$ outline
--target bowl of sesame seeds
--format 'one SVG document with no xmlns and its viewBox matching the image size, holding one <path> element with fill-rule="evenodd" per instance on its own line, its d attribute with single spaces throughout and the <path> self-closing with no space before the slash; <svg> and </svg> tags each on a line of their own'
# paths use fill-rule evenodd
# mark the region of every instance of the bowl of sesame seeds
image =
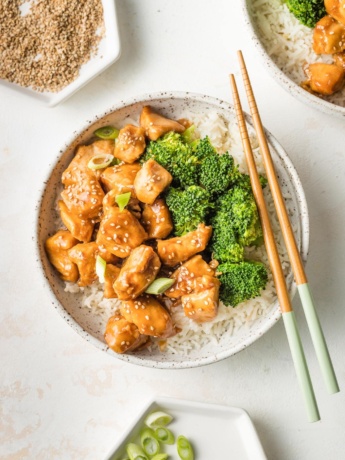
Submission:
<svg viewBox="0 0 345 460">
<path fill-rule="evenodd" d="M 2 23 L 0 30 L 0 84 L 6 88 L 34 98 L 44 104 L 53 107 L 69 97 L 117 60 L 120 55 L 120 41 L 114 0 L 86 0 L 82 2 L 78 0 L 13 0 L 9 2 L 0 2 L 0 15 Z"/>
<path fill-rule="evenodd" d="M 97 130 L 113 127 L 119 130 L 128 125 L 137 125 L 144 107 L 150 106 L 154 111 L 172 120 L 190 120 L 202 136 L 209 135 L 212 142 L 221 153 L 229 152 L 245 174 L 246 168 L 234 108 L 225 102 L 208 96 L 184 92 L 174 93 L 161 92 L 124 101 L 88 123 L 60 150 L 56 163 L 49 172 L 41 193 L 41 199 L 37 209 L 37 224 L 36 241 L 38 265 L 50 294 L 52 305 L 70 326 L 83 338 L 111 356 L 133 364 L 157 368 L 189 368 L 213 363 L 233 355 L 255 342 L 280 319 L 280 312 L 272 277 L 269 273 L 267 285 L 260 295 L 242 303 L 233 308 L 220 304 L 218 314 L 212 321 L 200 324 L 185 316 L 180 308 L 170 309 L 174 325 L 180 332 L 164 341 L 121 354 L 115 352 L 110 348 L 105 339 L 108 322 L 119 309 L 119 298 L 105 298 L 104 290 L 98 280 L 85 287 L 63 280 L 50 262 L 45 247 L 46 241 L 64 228 L 57 208 L 63 189 L 61 180 L 76 156 L 77 149 L 93 145 Z M 303 260 L 307 258 L 309 239 L 309 228 L 308 211 L 302 186 L 295 170 L 286 153 L 273 136 L 268 133 L 269 144 L 297 241 Z M 296 290 L 292 272 L 278 224 L 269 190 L 266 190 L 270 214 L 289 291 L 292 297 Z M 247 255 L 268 264 L 264 246 Z M 99 228 L 95 230 L 105 244 L 112 244 L 118 237 L 118 232 L 111 238 Z M 251 119 L 247 115 L 248 129 L 259 161 L 259 155 Z M 92 183 L 91 191 L 92 197 L 97 204 L 97 183 Z M 128 215 L 136 225 L 136 209 L 132 208 Z M 258 163 L 259 173 L 263 174 L 263 165 Z M 132 225 L 127 218 L 123 225 Z M 138 301 L 135 308 L 144 308 Z M 108 237 L 113 241 L 107 242 Z"/>
</svg>

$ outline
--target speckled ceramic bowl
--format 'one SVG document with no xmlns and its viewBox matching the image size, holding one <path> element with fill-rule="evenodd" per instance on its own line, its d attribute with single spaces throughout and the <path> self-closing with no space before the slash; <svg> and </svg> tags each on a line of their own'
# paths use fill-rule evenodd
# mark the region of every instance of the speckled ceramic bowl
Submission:
<svg viewBox="0 0 345 460">
<path fill-rule="evenodd" d="M 60 186 L 61 175 L 71 160 L 77 145 L 87 142 L 97 128 L 107 125 L 123 126 L 128 118 L 137 120 L 143 106 L 148 105 L 169 117 L 177 119 L 185 112 L 200 114 L 215 110 L 228 120 L 235 120 L 234 108 L 226 102 L 206 96 L 188 93 L 157 93 L 121 103 L 103 115 L 88 122 L 82 131 L 74 136 L 61 151 L 57 161 L 45 183 L 38 211 L 37 244 L 41 266 L 52 297 L 52 303 L 69 325 L 87 341 L 92 343 L 102 350 L 120 359 L 136 364 L 159 368 L 188 368 L 212 363 L 228 357 L 247 347 L 261 336 L 279 320 L 280 314 L 277 302 L 273 302 L 265 315 L 256 320 L 251 328 L 244 327 L 234 335 L 224 334 L 218 344 L 210 345 L 200 350 L 196 350 L 187 355 L 182 355 L 145 349 L 132 354 L 118 355 L 108 348 L 103 337 L 105 322 L 86 308 L 81 307 L 78 295 L 64 292 L 64 284 L 48 261 L 44 248 L 44 243 L 48 236 L 56 232 L 56 221 L 55 203 L 57 191 Z M 287 204 L 303 259 L 306 260 L 309 241 L 309 223 L 307 207 L 302 186 L 295 169 L 285 152 L 271 134 L 267 133 L 274 161 L 284 193 L 290 195 Z M 296 292 L 291 272 L 286 279 L 292 296 Z M 249 115 L 246 120 L 251 124 Z"/>
<path fill-rule="evenodd" d="M 260 33 L 258 30 L 258 26 L 252 14 L 252 6 L 253 0 L 241 0 L 244 19 L 252 42 L 260 57 L 263 64 L 276 81 L 290 94 L 307 105 L 323 112 L 327 114 L 343 118 L 345 117 L 345 107 L 335 104 L 312 94 L 305 90 L 297 83 L 287 76 L 279 66 L 273 60 L 268 53 L 260 38 Z"/>
</svg>

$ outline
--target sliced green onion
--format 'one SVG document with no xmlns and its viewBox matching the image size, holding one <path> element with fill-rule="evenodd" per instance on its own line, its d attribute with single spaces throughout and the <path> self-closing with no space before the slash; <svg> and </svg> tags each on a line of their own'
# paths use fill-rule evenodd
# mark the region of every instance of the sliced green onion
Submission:
<svg viewBox="0 0 345 460">
<path fill-rule="evenodd" d="M 128 455 L 130 460 L 148 460 L 148 459 L 141 447 L 138 445 L 133 443 L 129 443 L 126 447 L 126 451 Z"/>
<path fill-rule="evenodd" d="M 145 423 L 148 427 L 152 428 L 155 428 L 168 425 L 173 419 L 174 418 L 170 415 L 162 411 L 157 411 L 147 415 L 149 416 L 145 419 Z"/>
<path fill-rule="evenodd" d="M 160 446 L 158 441 L 157 440 L 154 436 L 154 432 L 150 428 L 146 428 L 141 432 L 140 436 L 141 444 L 145 453 L 150 456 L 152 456 L 158 454 L 160 450 Z"/>
<path fill-rule="evenodd" d="M 177 438 L 177 451 L 179 456 L 181 460 L 194 460 L 194 454 L 193 449 L 190 443 L 187 438 L 181 435 Z"/>
<path fill-rule="evenodd" d="M 94 135 L 102 139 L 115 139 L 117 138 L 119 134 L 119 130 L 111 126 L 106 126 L 96 130 L 94 133 Z"/>
<path fill-rule="evenodd" d="M 106 168 L 111 164 L 114 159 L 114 156 L 110 154 L 99 154 L 94 156 L 93 156 L 88 163 L 88 168 L 94 170 L 102 169 Z"/>
<path fill-rule="evenodd" d="M 164 427 L 158 427 L 155 431 L 155 435 L 158 440 L 164 444 L 174 444 L 175 440 L 175 438 L 172 432 L 166 428 Z"/>
<path fill-rule="evenodd" d="M 166 453 L 160 453 L 156 455 L 151 458 L 151 460 L 167 460 L 168 458 L 168 454 Z"/>
<path fill-rule="evenodd" d="M 196 139 L 195 130 L 195 125 L 192 125 L 184 131 L 181 135 L 181 136 L 186 143 L 190 144 Z"/>
<path fill-rule="evenodd" d="M 131 197 L 131 192 L 128 192 L 120 195 L 118 195 L 116 196 L 115 200 L 118 205 L 120 209 L 122 212 L 127 205 L 128 204 Z"/>
<path fill-rule="evenodd" d="M 121 160 L 117 159 L 119 158 L 113 157 L 113 159 L 109 165 L 110 166 L 114 166 L 120 164 Z"/>
<path fill-rule="evenodd" d="M 96 260 L 96 268 L 95 266 L 97 276 L 98 276 L 100 282 L 102 283 L 106 282 L 105 281 L 106 262 L 101 256 L 97 255 Z"/>
<path fill-rule="evenodd" d="M 149 285 L 145 292 L 148 294 L 151 294 L 158 295 L 163 293 L 174 284 L 176 280 L 175 279 L 167 278 L 157 278 Z"/>
</svg>

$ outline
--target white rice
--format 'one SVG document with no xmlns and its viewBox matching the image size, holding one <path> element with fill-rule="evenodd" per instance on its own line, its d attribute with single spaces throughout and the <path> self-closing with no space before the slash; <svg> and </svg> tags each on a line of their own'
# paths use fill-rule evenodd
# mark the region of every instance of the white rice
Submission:
<svg viewBox="0 0 345 460">
<path fill-rule="evenodd" d="M 258 35 L 268 54 L 280 69 L 292 80 L 298 84 L 306 80 L 303 69 L 306 64 L 317 62 L 332 63 L 332 58 L 328 55 L 316 55 L 313 50 L 312 46 L 313 40 L 313 29 L 307 27 L 300 23 L 289 10 L 286 4 L 283 0 L 252 0 L 251 5 L 252 16 L 257 29 Z M 328 101 L 340 106 L 345 106 L 345 90 L 338 92 L 331 96 L 323 97 Z"/>
<path fill-rule="evenodd" d="M 267 314 L 276 298 L 276 293 L 271 276 L 269 272 L 269 280 L 265 289 L 260 296 L 243 303 L 234 308 L 225 307 L 221 302 L 217 317 L 211 322 L 199 324 L 185 316 L 181 307 L 173 308 L 171 312 L 174 322 L 182 331 L 174 337 L 168 339 L 166 348 L 169 352 L 179 354 L 187 354 L 194 350 L 199 349 L 213 343 L 217 343 L 225 332 L 229 335 L 234 335 L 243 327 L 249 328 L 261 317 Z M 205 115 L 183 114 L 185 118 L 191 119 L 197 127 L 197 131 L 200 137 L 208 136 L 215 147 L 222 153 L 226 151 L 233 155 L 243 173 L 247 171 L 238 128 L 233 122 L 229 123 L 222 118 L 215 112 L 210 112 Z M 118 299 L 103 299 L 103 286 L 97 283 L 81 289 L 77 284 L 67 283 L 64 291 L 81 295 L 80 302 L 83 307 L 92 310 L 94 315 L 99 315 L 105 326 L 108 319 L 120 307 L 121 303 Z M 271 195 L 267 186 L 264 191 L 268 207 L 280 257 L 285 275 L 289 273 L 290 267 L 284 243 L 282 239 Z M 246 248 L 246 258 L 261 261 L 268 267 L 268 262 L 265 248 L 262 246 L 258 248 Z M 250 131 L 252 144 L 257 161 L 258 171 L 263 174 L 263 168 L 259 154 L 257 140 Z"/>
</svg>

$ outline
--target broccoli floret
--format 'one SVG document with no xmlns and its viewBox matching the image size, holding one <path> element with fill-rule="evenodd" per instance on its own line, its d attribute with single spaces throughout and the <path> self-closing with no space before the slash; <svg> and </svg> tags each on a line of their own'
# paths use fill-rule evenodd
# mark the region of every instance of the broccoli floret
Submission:
<svg viewBox="0 0 345 460">
<path fill-rule="evenodd" d="M 247 174 L 243 174 L 238 171 L 237 170 L 237 174 L 234 178 L 234 185 L 237 185 L 244 189 L 248 189 L 248 190 L 252 191 L 250 176 Z M 259 178 L 262 189 L 263 189 L 267 186 L 268 182 L 266 178 L 260 175 L 259 174 Z"/>
<path fill-rule="evenodd" d="M 192 146 L 184 141 L 180 134 L 174 132 L 170 132 L 157 140 L 150 142 L 143 156 L 141 157 L 140 162 L 142 163 L 152 158 L 169 171 L 173 178 L 173 184 L 179 186 L 185 187 L 197 183 L 198 159 L 193 153 Z"/>
<path fill-rule="evenodd" d="M 219 155 L 217 153 L 213 155 L 206 157 L 200 165 L 199 180 L 199 184 L 207 189 L 212 194 L 217 194 L 226 191 L 234 181 L 237 176 L 237 169 L 235 166 L 233 157 L 228 154 Z"/>
<path fill-rule="evenodd" d="M 200 163 L 201 162 L 205 159 L 209 157 L 211 157 L 215 155 L 218 155 L 218 153 L 214 146 L 212 145 L 210 140 L 208 136 L 204 138 L 199 140 L 194 141 L 192 145 L 194 154 L 198 159 Z"/>
<path fill-rule="evenodd" d="M 327 14 L 324 4 L 324 0 L 287 0 L 286 3 L 289 9 L 294 16 L 303 24 L 308 27 L 313 28 L 320 19 Z"/>
<path fill-rule="evenodd" d="M 221 274 L 219 278 L 221 283 L 220 290 L 220 299 L 225 305 L 234 307 L 243 302 L 259 295 L 262 289 L 264 289 L 268 280 L 267 270 L 264 264 L 260 262 L 248 261 L 244 261 L 238 264 L 230 263 L 226 263 L 219 265 L 218 270 Z"/>
<path fill-rule="evenodd" d="M 212 205 L 210 201 L 209 193 L 204 189 L 198 186 L 194 185 L 188 187 L 184 190 L 176 188 L 170 187 L 166 194 L 166 202 L 173 219 L 174 227 L 174 233 L 177 237 L 196 229 L 199 223 L 205 222 L 206 216 Z"/>
<path fill-rule="evenodd" d="M 244 249 L 242 245 L 238 243 L 235 231 L 228 219 L 222 220 L 226 218 L 225 214 L 217 214 L 217 220 L 213 219 L 213 232 L 210 244 L 210 248 L 212 252 L 212 256 L 215 260 L 225 262 L 239 262 L 243 260 L 244 256 Z"/>
</svg>

